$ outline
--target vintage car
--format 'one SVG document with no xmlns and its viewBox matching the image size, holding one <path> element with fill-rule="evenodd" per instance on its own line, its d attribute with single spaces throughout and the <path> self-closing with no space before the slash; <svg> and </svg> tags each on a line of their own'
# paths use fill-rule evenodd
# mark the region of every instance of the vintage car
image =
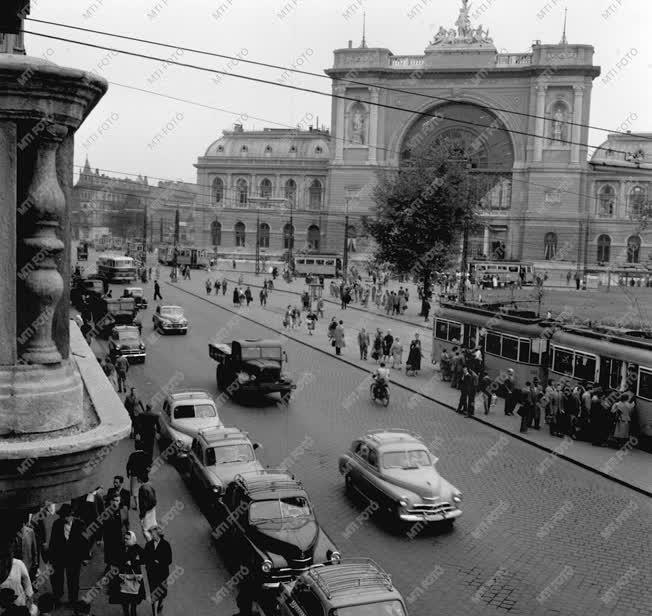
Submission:
<svg viewBox="0 0 652 616">
<path fill-rule="evenodd" d="M 239 475 L 226 489 L 225 494 L 218 506 L 222 509 L 220 517 L 223 521 L 213 532 L 213 537 L 224 542 L 227 553 L 249 569 L 255 583 L 265 589 L 278 588 L 281 582 L 289 581 L 315 565 L 337 563 L 341 557 L 333 543 L 318 523 L 308 496 L 301 483 L 285 470 L 263 470 Z"/>
<path fill-rule="evenodd" d="M 139 310 L 143 310 L 147 309 L 148 305 L 148 301 L 144 294 L 143 288 L 139 287 L 127 287 L 123 292 L 123 297 L 130 297 L 134 298 L 136 308 Z"/>
<path fill-rule="evenodd" d="M 125 356 L 130 363 L 138 361 L 144 363 L 146 358 L 146 347 L 142 340 L 137 326 L 132 326 L 124 325 L 114 327 L 110 335 L 108 343 L 110 356 L 113 361 L 120 355 Z"/>
<path fill-rule="evenodd" d="M 209 393 L 198 390 L 175 390 L 167 395 L 163 403 L 159 419 L 161 446 L 163 451 L 169 444 L 175 444 L 174 453 L 179 457 L 187 456 L 193 440 L 201 429 L 223 427 L 213 399 Z"/>
<path fill-rule="evenodd" d="M 172 333 L 187 334 L 188 328 L 188 320 L 186 319 L 182 308 L 178 306 L 165 305 L 163 306 L 157 306 L 156 310 L 152 317 L 154 328 L 161 333 Z"/>
<path fill-rule="evenodd" d="M 78 308 L 86 307 L 90 308 L 91 304 L 102 297 L 103 293 L 103 284 L 100 279 L 96 279 L 74 275 L 71 282 L 70 298 L 73 305 Z"/>
<path fill-rule="evenodd" d="M 209 343 L 209 356 L 217 361 L 216 376 L 218 390 L 234 395 L 241 393 L 257 393 L 266 394 L 280 392 L 282 402 L 288 402 L 292 391 L 296 386 L 287 374 L 283 373 L 283 361 L 287 361 L 287 356 L 283 350 L 281 342 L 274 340 L 248 339 L 234 341 L 230 344 L 218 343 Z"/>
<path fill-rule="evenodd" d="M 313 567 L 293 581 L 282 583 L 278 595 L 265 597 L 257 606 L 264 616 L 408 616 L 406 604 L 400 592 L 394 587 L 390 576 L 371 559 L 359 558 L 347 558 L 329 567 Z"/>
<path fill-rule="evenodd" d="M 221 498 L 226 488 L 238 474 L 262 470 L 264 468 L 256 458 L 255 450 L 259 448 L 260 444 L 251 442 L 247 434 L 234 427 L 214 427 L 201 429 L 193 440 L 187 459 L 187 470 L 191 484 L 201 501 L 207 503 L 213 503 Z"/>
<path fill-rule="evenodd" d="M 136 318 L 137 312 L 133 298 L 124 298 L 101 298 L 91 302 L 91 310 L 93 318 L 95 332 L 99 336 L 108 337 L 115 326 L 124 325 L 132 325 L 139 328 L 139 334 L 141 330 L 141 324 Z"/>
<path fill-rule="evenodd" d="M 371 431 L 353 441 L 350 450 L 339 459 L 339 469 L 345 480 L 347 491 L 357 493 L 375 505 L 379 512 L 387 514 L 397 523 L 442 522 L 449 526 L 463 513 L 459 507 L 462 500 L 461 492 L 440 476 L 435 467 L 437 460 L 429 451 L 420 436 L 405 430 L 392 429 Z"/>
</svg>

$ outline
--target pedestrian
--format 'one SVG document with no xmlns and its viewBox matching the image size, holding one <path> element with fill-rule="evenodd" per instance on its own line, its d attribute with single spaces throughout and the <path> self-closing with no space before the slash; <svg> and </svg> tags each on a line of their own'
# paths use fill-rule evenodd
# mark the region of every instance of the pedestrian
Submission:
<svg viewBox="0 0 652 616">
<path fill-rule="evenodd" d="M 291 318 L 292 324 L 292 328 L 295 329 L 301 326 L 301 311 L 296 305 L 292 310 Z"/>
<path fill-rule="evenodd" d="M 221 286 L 220 281 L 216 279 L 213 286 L 215 295 L 219 295 L 220 290 Z"/>
<path fill-rule="evenodd" d="M 85 538 L 89 541 L 91 545 L 100 539 L 101 528 L 95 523 L 100 520 L 105 509 L 104 496 L 102 487 L 98 486 L 95 490 L 73 501 L 73 508 L 77 509 L 80 518 L 84 524 L 85 528 Z"/>
<path fill-rule="evenodd" d="M 463 374 L 463 369 L 465 366 L 465 362 L 463 354 L 461 350 L 454 346 L 453 351 L 454 354 L 452 360 L 452 379 L 451 384 L 453 388 L 461 389 L 461 382 Z"/>
<path fill-rule="evenodd" d="M 580 286 L 581 278 L 578 270 L 575 274 L 574 278 L 576 286 L 576 290 L 580 290 Z"/>
<path fill-rule="evenodd" d="M 150 528 L 151 540 L 146 543 L 144 550 L 144 559 L 149 583 L 152 608 L 153 614 L 159 614 L 163 611 L 164 601 L 166 599 L 168 592 L 167 580 L 169 576 L 169 571 L 172 560 L 172 553 L 170 544 L 164 537 L 163 531 L 157 526 Z"/>
<path fill-rule="evenodd" d="M 69 603 L 73 603 L 78 600 L 80 575 L 82 565 L 87 564 L 90 559 L 89 552 L 89 544 L 84 534 L 84 524 L 75 516 L 71 504 L 65 503 L 60 508 L 58 512 L 59 518 L 54 522 L 48 550 L 49 560 L 52 566 L 52 572 L 50 578 L 53 594 L 55 598 L 55 603 L 59 604 L 63 595 L 63 584 L 65 575 L 67 586 Z"/>
<path fill-rule="evenodd" d="M 149 476 L 146 472 L 137 478 L 139 483 L 138 496 L 138 506 L 140 523 L 146 541 L 151 540 L 150 528 L 157 526 L 156 515 L 156 508 L 157 502 L 155 490 L 149 481 Z"/>
<path fill-rule="evenodd" d="M 135 533 L 127 530 L 123 539 L 124 551 L 121 563 L 118 568 L 119 575 L 112 579 L 109 603 L 121 603 L 123 611 L 123 616 L 137 616 L 137 605 L 145 598 L 145 592 L 143 580 L 142 567 L 144 560 L 143 550 L 138 544 Z"/>
<path fill-rule="evenodd" d="M 283 325 L 285 329 L 286 329 L 291 326 L 292 322 L 292 309 L 290 305 L 288 305 L 284 313 L 283 320 Z"/>
<path fill-rule="evenodd" d="M 124 406 L 128 413 L 131 421 L 131 429 L 130 438 L 134 438 L 135 428 L 135 420 L 137 411 L 138 401 L 135 392 L 135 388 L 131 386 L 129 394 L 125 398 L 124 402 Z"/>
<path fill-rule="evenodd" d="M 445 382 L 447 381 L 450 382 L 452 378 L 452 356 L 448 351 L 446 347 L 444 347 L 441 354 L 440 359 L 440 366 L 441 380 Z"/>
<path fill-rule="evenodd" d="M 341 350 L 346 346 L 345 339 L 345 334 L 343 326 L 343 322 L 341 319 L 335 328 L 334 333 L 333 347 L 335 345 L 336 355 L 341 355 Z"/>
<path fill-rule="evenodd" d="M 402 366 L 402 360 L 404 349 L 399 337 L 397 335 L 394 340 L 390 349 L 391 359 L 391 368 L 401 370 Z"/>
<path fill-rule="evenodd" d="M 236 262 L 234 258 L 232 261 L 232 267 L 234 271 L 236 268 Z"/>
<path fill-rule="evenodd" d="M 539 384 L 538 378 L 534 376 L 532 383 L 532 393 L 533 401 L 531 411 L 532 411 L 531 420 L 531 427 L 536 430 L 540 430 L 540 424 L 542 412 L 542 405 L 543 393 Z"/>
<path fill-rule="evenodd" d="M 110 355 L 107 355 L 104 360 L 102 367 L 104 373 L 111 384 L 115 387 L 117 383 L 115 375 L 115 367 L 111 359 Z"/>
<path fill-rule="evenodd" d="M 337 321 L 336 317 L 333 316 L 330 323 L 329 324 L 328 328 L 327 333 L 328 338 L 333 342 L 334 342 L 334 338 L 335 330 L 338 324 Z M 334 344 L 331 345 L 334 346 Z"/>
<path fill-rule="evenodd" d="M 2 614 L 13 614 L 12 609 L 16 608 L 23 608 L 28 610 L 28 614 L 32 607 L 34 592 L 26 566 L 21 559 L 13 558 L 11 554 L 7 553 L 0 558 L 0 579 L 3 579 L 0 588 L 3 595 L 3 601 L 8 609 Z M 21 613 L 16 609 L 14 613 Z"/>
<path fill-rule="evenodd" d="M 130 505 L 130 492 L 124 487 L 124 477 L 120 475 L 115 475 L 113 479 L 113 486 L 107 490 L 106 500 L 107 498 L 107 504 L 111 501 L 114 495 L 119 495 L 121 503 L 121 508 L 126 509 L 128 514 L 128 512 Z"/>
<path fill-rule="evenodd" d="M 420 371 L 421 367 L 422 352 L 421 347 L 421 342 L 419 338 L 419 334 L 415 332 L 413 339 L 410 344 L 406 366 L 406 375 L 410 376 L 410 375 L 414 376 Z"/>
<path fill-rule="evenodd" d="M 260 303 L 261 307 L 265 307 L 267 302 L 267 291 L 266 287 L 262 289 L 261 290 L 259 294 Z"/>
<path fill-rule="evenodd" d="M 391 334 L 391 330 L 388 330 L 386 334 L 383 339 L 382 352 L 382 362 L 388 362 L 391 355 L 391 350 L 394 339 L 393 335 Z"/>
<path fill-rule="evenodd" d="M 467 392 L 469 383 L 470 375 L 469 371 L 467 367 L 463 367 L 462 371 L 462 375 L 460 381 L 460 395 L 457 407 L 456 412 L 460 414 L 467 414 L 468 406 L 468 397 Z"/>
<path fill-rule="evenodd" d="M 480 389 L 483 398 L 483 402 L 484 414 L 487 415 L 489 414 L 492 402 L 492 387 L 493 383 L 491 378 L 486 371 L 484 372 L 480 381 Z"/>
<path fill-rule="evenodd" d="M 513 416 L 517 400 L 517 388 L 514 375 L 514 370 L 510 368 L 507 372 L 507 375 L 503 382 L 504 397 L 505 401 L 504 408 L 504 414 L 507 416 Z"/>
<path fill-rule="evenodd" d="M 223 295 L 226 295 L 227 291 L 227 286 L 228 282 L 226 278 L 223 278 L 222 283 L 222 291 Z"/>
<path fill-rule="evenodd" d="M 428 322 L 429 318 L 429 314 L 431 307 L 431 305 L 428 299 L 424 297 L 423 301 L 422 302 L 422 313 L 426 322 Z"/>
<path fill-rule="evenodd" d="M 130 505 L 132 510 L 138 510 L 138 502 L 137 498 L 138 492 L 138 477 L 148 473 L 151 466 L 151 460 L 147 452 L 142 449 L 141 441 L 137 439 L 135 442 L 135 449 L 129 456 L 126 466 L 126 474 L 129 479 Z"/>
<path fill-rule="evenodd" d="M 127 393 L 127 385 L 126 383 L 127 373 L 129 369 L 129 363 L 125 356 L 119 355 L 116 360 L 115 364 L 115 368 L 117 380 L 118 390 L 119 393 Z"/>
<path fill-rule="evenodd" d="M 632 416 L 634 412 L 635 404 L 630 393 L 626 393 L 621 394 L 618 402 L 613 405 L 611 412 L 614 429 L 613 430 L 613 437 L 620 448 L 630 437 L 630 424 Z"/>
<path fill-rule="evenodd" d="M 205 282 L 205 286 L 207 295 L 210 295 L 213 289 L 213 284 L 209 277 L 207 278 Z"/>
<path fill-rule="evenodd" d="M 360 355 L 360 360 L 367 360 L 368 349 L 370 341 L 370 338 L 368 333 L 364 327 L 362 327 L 358 335 L 358 340 Z"/>
<path fill-rule="evenodd" d="M 307 328 L 309 333 L 309 335 L 313 335 L 318 318 L 316 314 L 312 311 L 309 311 L 308 315 L 306 317 Z"/>
<path fill-rule="evenodd" d="M 162 297 L 160 289 L 160 285 L 158 281 L 159 280 L 155 280 L 154 285 L 154 294 L 153 301 L 156 301 L 157 299 L 162 301 Z"/>
<path fill-rule="evenodd" d="M 252 292 L 249 286 L 247 286 L 245 290 L 244 295 L 246 302 L 248 308 L 253 298 Z"/>
<path fill-rule="evenodd" d="M 147 454 L 151 461 L 153 457 L 154 447 L 156 436 L 160 431 L 159 420 L 158 415 L 152 410 L 152 405 L 148 403 L 145 407 L 143 412 L 137 416 L 135 432 L 137 433 L 137 437 L 141 444 L 142 448 Z"/>
<path fill-rule="evenodd" d="M 521 417 L 520 430 L 521 433 L 527 433 L 528 429 L 532 421 L 536 402 L 535 391 L 532 383 L 528 381 L 525 383 L 525 387 L 520 391 L 521 403 L 517 413 Z"/>
<path fill-rule="evenodd" d="M 566 275 L 566 279 L 567 285 L 568 287 L 570 284 L 570 282 L 572 275 L 570 270 L 568 270 Z"/>
<path fill-rule="evenodd" d="M 324 301 L 321 297 L 317 302 L 317 316 L 322 319 L 324 318 Z"/>
<path fill-rule="evenodd" d="M 34 582 L 37 576 L 40 562 L 40 554 L 35 531 L 30 522 L 31 514 L 24 514 L 22 526 L 15 536 L 12 547 L 13 558 L 17 559 L 23 562 L 28 572 L 31 581 Z"/>
<path fill-rule="evenodd" d="M 383 341 L 381 329 L 377 329 L 373 342 L 372 353 L 371 355 L 373 360 L 374 360 L 378 363 L 382 357 L 382 353 Z"/>
<path fill-rule="evenodd" d="M 103 520 L 102 525 L 102 536 L 104 547 L 105 574 L 113 567 L 119 567 L 124 557 L 124 552 L 123 539 L 125 531 L 129 529 L 128 511 L 125 511 L 122 505 L 121 497 L 119 493 L 113 493 L 111 497 L 106 510 L 100 519 Z"/>
<path fill-rule="evenodd" d="M 152 273 L 153 269 L 154 268 L 150 267 L 148 269 L 148 277 L 151 281 L 152 275 Z"/>
</svg>

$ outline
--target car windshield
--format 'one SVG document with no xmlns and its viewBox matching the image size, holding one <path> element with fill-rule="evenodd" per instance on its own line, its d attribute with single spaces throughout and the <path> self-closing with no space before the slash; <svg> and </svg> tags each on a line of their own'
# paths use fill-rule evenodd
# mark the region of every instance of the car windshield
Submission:
<svg viewBox="0 0 652 616">
<path fill-rule="evenodd" d="M 224 464 L 238 462 L 250 462 L 254 460 L 254 453 L 250 444 L 233 444 L 227 445 L 217 446 L 213 448 L 216 464 Z"/>
<path fill-rule="evenodd" d="M 243 360 L 260 359 L 270 359 L 281 360 L 281 351 L 280 347 L 246 347 L 241 349 L 241 356 Z"/>
<path fill-rule="evenodd" d="M 407 616 L 400 601 L 395 600 L 393 601 L 386 601 L 346 607 L 342 607 L 331 610 L 330 616 Z"/>
<path fill-rule="evenodd" d="M 173 307 L 162 307 L 161 310 L 161 315 L 166 316 L 183 316 L 183 312 L 181 308 L 179 307 L 171 306 Z"/>
<path fill-rule="evenodd" d="M 312 517 L 311 508 L 306 498 L 302 497 L 286 497 L 286 498 L 253 502 L 249 509 L 249 519 L 252 524 L 273 520 L 280 520 Z"/>
<path fill-rule="evenodd" d="M 429 453 L 423 448 L 418 450 L 400 451 L 388 452 L 383 455 L 383 468 L 387 469 L 392 468 L 410 469 L 431 466 L 432 464 Z"/>
<path fill-rule="evenodd" d="M 142 297 L 143 295 L 143 290 L 139 288 L 134 288 L 136 289 L 131 288 L 133 289 L 129 289 L 130 294 L 135 297 Z"/>
<path fill-rule="evenodd" d="M 213 418 L 217 416 L 215 408 L 209 404 L 198 404 L 194 405 L 191 404 L 187 405 L 180 405 L 174 408 L 174 419 L 188 419 Z"/>
<path fill-rule="evenodd" d="M 129 341 L 137 341 L 139 338 L 138 329 L 128 330 L 119 332 L 119 339 Z"/>
</svg>

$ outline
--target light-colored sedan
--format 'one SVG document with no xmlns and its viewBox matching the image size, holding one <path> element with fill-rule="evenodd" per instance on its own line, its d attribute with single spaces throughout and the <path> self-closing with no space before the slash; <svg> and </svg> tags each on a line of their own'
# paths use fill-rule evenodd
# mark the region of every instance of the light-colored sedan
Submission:
<svg viewBox="0 0 652 616">
<path fill-rule="evenodd" d="M 363 496 L 374 510 L 387 514 L 398 523 L 441 522 L 451 525 L 462 513 L 460 506 L 462 499 L 462 493 L 438 473 L 435 466 L 437 461 L 418 435 L 404 430 L 389 429 L 372 431 L 353 441 L 350 450 L 339 459 L 339 470 L 344 477 L 347 490 Z"/>
<path fill-rule="evenodd" d="M 189 322 L 185 317 L 183 309 L 180 306 L 167 305 L 163 306 L 157 306 L 156 310 L 152 317 L 154 328 L 163 333 L 172 333 L 187 334 Z"/>
</svg>

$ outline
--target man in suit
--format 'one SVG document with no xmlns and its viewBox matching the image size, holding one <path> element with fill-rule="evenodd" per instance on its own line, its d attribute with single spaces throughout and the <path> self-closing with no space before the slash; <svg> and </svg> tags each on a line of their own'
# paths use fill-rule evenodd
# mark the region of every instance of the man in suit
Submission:
<svg viewBox="0 0 652 616">
<path fill-rule="evenodd" d="M 69 600 L 72 604 L 78 600 L 79 590 L 79 581 L 82 564 L 87 564 L 90 559 L 88 542 L 84 537 L 84 524 L 76 518 L 70 505 L 65 503 L 60 508 L 58 513 L 59 517 L 53 524 L 48 553 L 53 569 L 50 580 L 56 603 L 60 603 L 63 592 L 63 582 L 65 573 Z"/>
<path fill-rule="evenodd" d="M 172 559 L 172 554 L 170 544 L 164 538 L 163 533 L 158 526 L 150 527 L 151 540 L 146 543 L 144 550 L 144 554 L 152 601 L 152 610 L 159 614 L 163 611 L 163 603 L 167 595 L 167 580 Z"/>
<path fill-rule="evenodd" d="M 521 406 L 518 411 L 519 416 L 521 417 L 520 432 L 523 433 L 527 433 L 528 429 L 532 422 L 534 415 L 534 410 L 536 402 L 536 392 L 531 382 L 527 382 L 521 392 Z"/>
<path fill-rule="evenodd" d="M 505 397 L 504 414 L 508 416 L 513 415 L 517 400 L 517 395 L 516 384 L 514 376 L 514 370 L 510 368 L 503 383 Z"/>
<path fill-rule="evenodd" d="M 113 496 L 117 494 L 120 498 L 121 508 L 129 509 L 130 499 L 130 492 L 123 487 L 124 483 L 124 477 L 120 475 L 115 475 L 113 481 L 113 486 L 107 490 L 107 504 L 111 502 Z"/>
</svg>

